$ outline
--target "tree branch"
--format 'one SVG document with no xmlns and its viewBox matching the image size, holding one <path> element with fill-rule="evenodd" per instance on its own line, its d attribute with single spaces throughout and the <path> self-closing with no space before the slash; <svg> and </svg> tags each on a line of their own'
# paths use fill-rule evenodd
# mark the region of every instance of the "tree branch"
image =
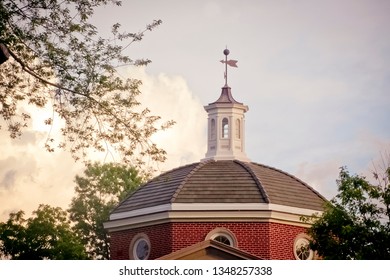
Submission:
<svg viewBox="0 0 390 280">
<path fill-rule="evenodd" d="M 31 75 L 45 84 L 53 86 L 59 89 L 63 90 L 79 95 L 86 97 L 90 97 L 89 96 L 75 91 L 68 88 L 63 87 L 59 85 L 46 80 L 35 73 L 33 69 L 32 69 L 21 60 L 20 60 L 9 48 L 8 51 L 13 58 L 21 65 L 22 69 Z"/>
</svg>

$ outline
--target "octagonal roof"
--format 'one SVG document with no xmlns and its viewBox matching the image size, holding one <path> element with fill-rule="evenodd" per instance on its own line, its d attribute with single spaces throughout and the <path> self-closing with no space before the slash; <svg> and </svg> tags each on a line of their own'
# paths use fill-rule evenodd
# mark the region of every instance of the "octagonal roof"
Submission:
<svg viewBox="0 0 390 280">
<path fill-rule="evenodd" d="M 120 213 L 163 205 L 179 203 L 184 204 L 203 203 L 207 209 L 208 204 L 248 203 L 271 204 L 322 211 L 326 199 L 308 185 L 292 175 L 285 172 L 265 165 L 234 160 L 225 160 L 219 161 L 211 160 L 187 165 L 166 172 L 156 177 L 142 186 L 123 201 L 113 210 L 112 214 Z"/>
</svg>

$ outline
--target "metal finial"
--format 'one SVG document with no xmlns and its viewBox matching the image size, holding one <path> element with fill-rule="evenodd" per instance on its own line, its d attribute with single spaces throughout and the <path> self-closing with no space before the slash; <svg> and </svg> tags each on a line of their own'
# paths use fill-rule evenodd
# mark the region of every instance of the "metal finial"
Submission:
<svg viewBox="0 0 390 280">
<path fill-rule="evenodd" d="M 224 63 L 225 63 L 225 71 L 224 75 L 225 81 L 225 86 L 227 86 L 227 65 L 231 66 L 232 67 L 238 67 L 237 64 L 238 61 L 236 60 L 228 60 L 227 57 L 229 55 L 230 51 L 226 48 L 223 52 L 225 56 L 225 60 L 222 60 L 219 62 Z"/>
</svg>

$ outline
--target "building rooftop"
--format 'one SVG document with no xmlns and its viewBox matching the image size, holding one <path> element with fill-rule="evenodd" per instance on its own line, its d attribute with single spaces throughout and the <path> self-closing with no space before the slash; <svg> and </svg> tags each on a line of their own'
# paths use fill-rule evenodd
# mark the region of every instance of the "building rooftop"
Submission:
<svg viewBox="0 0 390 280">
<path fill-rule="evenodd" d="M 186 165 L 161 174 L 142 186 L 123 201 L 113 210 L 112 214 L 132 211 L 156 206 L 179 203 L 183 204 L 204 203 L 207 211 L 207 204 L 247 203 L 272 204 L 322 211 L 325 198 L 308 185 L 292 175 L 280 170 L 261 164 L 244 162 L 236 160 L 224 160 L 218 161 L 210 160 Z"/>
</svg>

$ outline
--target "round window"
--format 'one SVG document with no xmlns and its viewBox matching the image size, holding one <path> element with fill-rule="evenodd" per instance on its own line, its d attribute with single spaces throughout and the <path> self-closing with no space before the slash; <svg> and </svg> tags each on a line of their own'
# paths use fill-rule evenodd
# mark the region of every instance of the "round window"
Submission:
<svg viewBox="0 0 390 280">
<path fill-rule="evenodd" d="M 145 260 L 149 258 L 151 245 L 150 247 L 150 242 L 146 234 L 137 234 L 133 239 L 130 246 L 130 250 L 129 254 L 131 259 L 140 260 Z"/>
<path fill-rule="evenodd" d="M 140 239 L 136 241 L 136 242 L 133 249 L 133 255 L 136 259 L 143 260 L 147 259 L 149 255 L 150 250 L 148 242 L 144 239 Z"/>
<path fill-rule="evenodd" d="M 310 249 L 309 245 L 310 243 L 308 239 L 304 237 L 300 237 L 296 239 L 294 243 L 294 255 L 296 259 L 301 260 L 312 260 L 314 257 L 314 252 Z"/>
</svg>

